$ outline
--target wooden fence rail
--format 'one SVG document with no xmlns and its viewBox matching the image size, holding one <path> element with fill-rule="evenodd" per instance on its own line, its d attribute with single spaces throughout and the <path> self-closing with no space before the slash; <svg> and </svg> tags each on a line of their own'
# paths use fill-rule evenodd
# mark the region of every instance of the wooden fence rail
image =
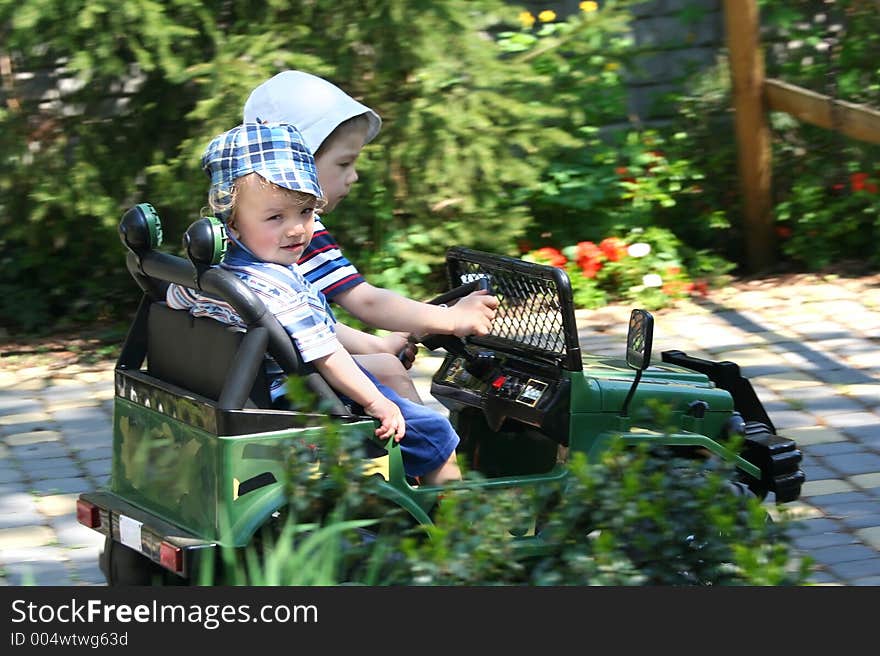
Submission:
<svg viewBox="0 0 880 656">
<path fill-rule="evenodd" d="M 744 210 L 746 265 L 751 272 L 765 270 L 773 264 L 774 240 L 771 194 L 771 157 L 770 134 L 767 118 L 768 111 L 784 111 L 801 121 L 841 133 L 851 138 L 880 145 L 880 110 L 839 100 L 775 79 L 766 79 L 759 34 L 760 27 L 756 0 L 724 0 L 724 16 L 729 54 L 738 151 L 739 174 Z"/>
<path fill-rule="evenodd" d="M 869 143 L 880 144 L 880 111 L 861 105 L 838 100 L 776 79 L 769 78 L 764 81 L 764 92 L 768 109 L 787 113 L 801 121 L 841 133 L 848 137 Z"/>
</svg>

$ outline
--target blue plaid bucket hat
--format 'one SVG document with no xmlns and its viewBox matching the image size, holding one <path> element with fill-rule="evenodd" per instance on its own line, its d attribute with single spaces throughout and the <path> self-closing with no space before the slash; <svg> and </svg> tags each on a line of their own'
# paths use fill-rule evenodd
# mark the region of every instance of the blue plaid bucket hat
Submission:
<svg viewBox="0 0 880 656">
<path fill-rule="evenodd" d="M 280 123 L 244 123 L 216 137 L 211 141 L 202 157 L 201 164 L 211 180 L 210 196 L 216 200 L 228 198 L 235 180 L 250 173 L 256 173 L 266 180 L 283 188 L 306 193 L 323 199 L 323 193 L 319 184 L 315 162 L 299 131 L 292 125 Z M 226 220 L 229 211 L 218 211 L 219 218 Z"/>
</svg>

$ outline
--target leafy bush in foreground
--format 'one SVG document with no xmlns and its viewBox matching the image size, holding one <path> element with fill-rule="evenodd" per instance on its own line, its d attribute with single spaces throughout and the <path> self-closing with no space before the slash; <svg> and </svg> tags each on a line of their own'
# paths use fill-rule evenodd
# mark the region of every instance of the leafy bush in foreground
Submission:
<svg viewBox="0 0 880 656">
<path fill-rule="evenodd" d="M 611 447 L 599 463 L 588 463 L 580 455 L 569 462 L 570 476 L 561 488 L 519 491 L 449 490 L 435 512 L 435 524 L 426 528 L 414 525 L 401 510 L 375 497 L 375 478 L 364 477 L 360 459 L 344 456 L 352 446 L 339 441 L 322 449 L 323 475 L 317 477 L 313 458 L 292 457 L 294 477 L 290 510 L 261 556 L 253 550 L 237 566 L 235 582 L 265 585 L 298 585 L 348 583 L 383 585 L 795 585 L 804 584 L 810 562 L 797 560 L 789 546 L 790 521 L 783 517 L 771 523 L 761 502 L 730 484 L 731 466 L 723 463 L 694 462 L 670 454 Z M 517 551 L 514 536 L 526 534 L 537 527 L 559 549 L 548 555 L 527 556 Z M 314 452 L 308 445 L 293 449 L 300 456 Z"/>
</svg>

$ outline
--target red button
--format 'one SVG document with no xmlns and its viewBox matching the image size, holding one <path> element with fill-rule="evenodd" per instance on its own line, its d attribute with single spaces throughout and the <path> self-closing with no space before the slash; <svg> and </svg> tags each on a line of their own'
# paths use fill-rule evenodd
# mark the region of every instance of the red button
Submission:
<svg viewBox="0 0 880 656">
<path fill-rule="evenodd" d="M 500 376 L 494 380 L 491 384 L 495 389 L 499 389 L 504 383 L 507 379 L 506 376 Z"/>
</svg>

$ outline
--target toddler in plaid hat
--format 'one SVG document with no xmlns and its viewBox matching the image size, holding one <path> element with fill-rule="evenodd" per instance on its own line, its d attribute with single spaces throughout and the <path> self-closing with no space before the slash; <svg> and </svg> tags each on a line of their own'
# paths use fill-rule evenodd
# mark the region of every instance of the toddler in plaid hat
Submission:
<svg viewBox="0 0 880 656">
<path fill-rule="evenodd" d="M 405 472 L 429 485 L 461 478 L 454 456 L 459 439 L 448 420 L 439 413 L 402 397 L 383 385 L 353 360 L 351 353 L 376 353 L 384 346 L 381 338 L 337 323 L 323 294 L 303 277 L 296 263 L 309 243 L 314 230 L 315 210 L 324 203 L 313 156 L 295 127 L 279 123 L 244 123 L 212 139 L 202 158 L 202 166 L 210 177 L 209 204 L 216 215 L 225 221 L 231 244 L 220 266 L 231 271 L 248 284 L 291 336 L 304 362 L 311 364 L 343 398 L 362 406 L 365 413 L 379 420 L 376 436 L 400 440 Z M 170 286 L 165 299 L 170 306 L 243 327 L 243 322 L 229 305 L 178 286 Z M 271 393 L 281 408 L 286 400 L 285 376 L 275 364 L 272 372 Z"/>
<path fill-rule="evenodd" d="M 347 257 L 328 229 L 333 229 L 325 217 L 346 197 L 358 178 L 356 163 L 361 150 L 379 134 L 382 123 L 377 112 L 352 97 L 330 81 L 304 71 L 286 69 L 254 88 L 243 107 L 244 121 L 279 121 L 295 125 L 302 133 L 306 143 L 315 157 L 320 182 L 326 198 L 326 206 L 319 210 L 314 238 L 298 262 L 303 275 L 334 302 L 368 325 L 388 331 L 383 352 L 358 357 L 358 361 L 407 398 L 421 401 L 407 372 L 416 355 L 416 350 L 408 335 L 453 334 L 460 336 L 489 334 L 498 299 L 480 290 L 445 308 L 407 298 L 392 290 L 371 285 Z M 401 352 L 404 365 L 396 357 Z"/>
<path fill-rule="evenodd" d="M 214 138 L 210 143 L 202 157 L 202 167 L 211 179 L 209 201 L 216 216 L 226 216 L 232 201 L 231 193 L 236 179 L 255 173 L 265 180 L 287 190 L 313 196 L 320 199 L 324 196 L 319 184 L 314 159 L 302 140 L 301 134 L 292 125 L 244 123 Z"/>
</svg>

